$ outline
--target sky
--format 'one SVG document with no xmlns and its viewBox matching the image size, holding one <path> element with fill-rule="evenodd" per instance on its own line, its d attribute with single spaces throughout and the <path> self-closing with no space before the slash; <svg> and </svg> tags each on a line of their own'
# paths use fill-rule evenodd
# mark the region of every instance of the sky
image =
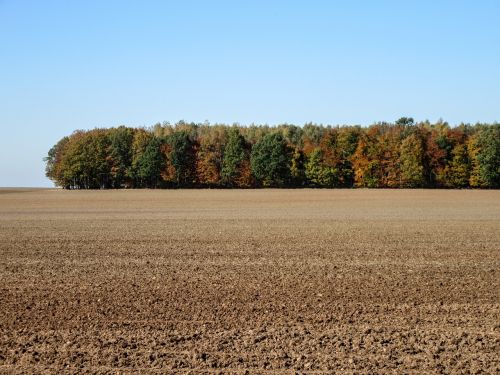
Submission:
<svg viewBox="0 0 500 375">
<path fill-rule="evenodd" d="M 217 123 L 278 123 L 369 124 L 379 121 L 393 121 L 402 116 L 434 121 L 442 118 L 451 124 L 500 121 L 500 1 L 444 1 L 294 0 L 172 1 L 65 1 L 0 0 L 0 186 L 54 186 L 45 176 L 43 158 L 52 145 L 75 130 L 123 125 L 150 126 L 158 122 L 180 120 Z"/>
</svg>

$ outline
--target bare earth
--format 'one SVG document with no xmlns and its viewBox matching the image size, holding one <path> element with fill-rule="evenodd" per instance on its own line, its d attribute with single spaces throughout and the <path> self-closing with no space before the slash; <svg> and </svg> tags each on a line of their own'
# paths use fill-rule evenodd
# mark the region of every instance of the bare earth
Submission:
<svg viewBox="0 0 500 375">
<path fill-rule="evenodd" d="M 423 373 L 500 372 L 500 191 L 388 190 L 246 190 L 77 191 L 0 189 L 0 372 L 183 373 Z"/>
</svg>

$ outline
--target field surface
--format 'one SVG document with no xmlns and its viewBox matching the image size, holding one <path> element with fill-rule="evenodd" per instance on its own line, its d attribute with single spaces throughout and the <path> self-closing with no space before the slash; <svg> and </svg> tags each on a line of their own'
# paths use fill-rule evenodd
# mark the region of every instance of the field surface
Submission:
<svg viewBox="0 0 500 375">
<path fill-rule="evenodd" d="M 500 373 L 500 191 L 388 190 L 202 190 L 82 191 L 0 189 L 0 373 L 40 372 L 141 373 L 427 373 Z"/>
</svg>

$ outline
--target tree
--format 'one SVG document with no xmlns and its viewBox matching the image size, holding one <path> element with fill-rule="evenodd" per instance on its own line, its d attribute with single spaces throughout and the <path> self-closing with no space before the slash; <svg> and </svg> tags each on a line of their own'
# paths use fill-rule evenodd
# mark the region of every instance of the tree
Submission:
<svg viewBox="0 0 500 375">
<path fill-rule="evenodd" d="M 322 186 L 323 182 L 322 176 L 321 153 L 321 148 L 315 148 L 308 157 L 305 167 L 305 174 L 309 182 L 316 186 Z"/>
<path fill-rule="evenodd" d="M 143 178 L 139 172 L 142 156 L 153 137 L 153 135 L 144 129 L 136 129 L 133 137 L 131 149 L 131 156 L 132 158 L 131 167 L 128 171 L 127 176 L 131 179 L 133 187 L 144 187 L 144 183 Z"/>
<path fill-rule="evenodd" d="M 305 170 L 306 176 L 309 181 L 313 186 L 322 187 L 334 187 L 338 185 L 339 178 L 338 170 L 335 168 L 324 164 L 322 157 L 322 151 L 320 148 L 316 148 L 308 157 Z"/>
<path fill-rule="evenodd" d="M 423 162 L 424 149 L 423 148 L 422 140 L 414 133 L 403 140 L 401 144 L 400 155 L 401 177 L 401 186 L 404 187 L 412 187 L 411 188 L 424 186 L 425 182 Z"/>
<path fill-rule="evenodd" d="M 110 187 L 110 167 L 107 152 L 109 145 L 109 140 L 107 136 L 107 131 L 103 129 L 95 129 L 87 132 L 81 131 L 75 131 L 69 138 L 64 147 L 64 151 L 60 166 L 61 173 L 60 177 L 64 187 L 68 187 L 90 189 Z"/>
<path fill-rule="evenodd" d="M 225 127 L 203 125 L 205 126 L 200 127 L 197 138 L 199 146 L 196 153 L 196 173 L 197 181 L 203 185 L 212 186 L 218 186 L 221 182 L 221 172 L 223 160 L 223 150 L 227 132 Z"/>
<path fill-rule="evenodd" d="M 381 187 L 389 187 L 391 188 L 400 187 L 402 178 L 401 175 L 402 174 L 400 161 L 401 155 L 401 146 L 402 140 L 407 136 L 409 131 L 416 131 L 413 125 L 413 120 L 411 119 L 405 119 L 406 123 L 398 123 L 394 126 L 385 124 L 380 127 L 380 132 L 376 144 L 377 152 L 374 158 L 380 162 L 379 183 Z"/>
<path fill-rule="evenodd" d="M 496 188 L 500 187 L 500 124 L 493 124 L 495 125 L 480 128 L 478 132 L 469 140 L 469 154 L 472 164 L 472 169 L 470 177 L 470 185 L 474 187 L 492 188 Z"/>
<path fill-rule="evenodd" d="M 137 161 L 137 175 L 140 180 L 142 185 L 149 188 L 156 188 L 160 181 L 160 175 L 165 163 L 163 155 L 160 150 L 161 143 L 159 139 L 155 137 L 152 137 Z"/>
<path fill-rule="evenodd" d="M 290 151 L 284 138 L 281 133 L 272 133 L 266 135 L 257 143 L 253 147 L 251 155 L 251 168 L 254 175 L 264 186 L 284 186 L 290 179 Z"/>
<path fill-rule="evenodd" d="M 166 137 L 162 150 L 166 159 L 166 168 L 162 173 L 162 177 L 166 182 L 173 183 L 178 186 L 192 186 L 196 179 L 195 169 L 196 163 L 196 144 L 190 137 L 187 131 L 183 130 L 181 131 L 172 133 L 172 134 Z"/>
<path fill-rule="evenodd" d="M 339 185 L 345 187 L 352 187 L 354 184 L 354 173 L 351 160 L 352 156 L 355 152 L 357 147 L 359 137 L 360 129 L 359 127 L 341 127 L 339 130 L 335 145 L 336 151 L 339 156 L 339 163 L 337 167 L 339 171 Z"/>
<path fill-rule="evenodd" d="M 354 181 L 356 187 L 367 187 L 371 188 L 380 187 L 382 182 L 382 172 L 378 147 L 377 140 L 380 130 L 378 126 L 373 126 L 361 134 L 359 138 L 356 150 L 351 158 L 352 165 L 354 173 Z"/>
<path fill-rule="evenodd" d="M 245 140 L 237 128 L 231 128 L 229 131 L 227 143 L 224 148 L 224 153 L 222 162 L 221 179 L 222 183 L 226 186 L 237 186 L 241 184 L 237 183 L 242 176 L 242 167 L 248 153 L 248 148 Z"/>
<path fill-rule="evenodd" d="M 66 144 L 67 144 L 70 138 L 68 137 L 63 137 L 60 141 L 50 149 L 47 156 L 43 159 L 46 163 L 46 177 L 54 181 L 57 186 L 61 186 L 67 188 L 71 187 L 71 180 L 66 180 L 64 177 L 63 161 Z"/>
<path fill-rule="evenodd" d="M 439 123 L 432 126 L 427 125 L 421 128 L 421 131 L 425 140 L 425 147 L 424 166 L 427 184 L 432 187 L 438 187 L 447 186 L 445 170 L 447 165 L 449 156 L 451 153 L 452 145 L 447 135 L 449 128 L 447 123 Z"/>
<path fill-rule="evenodd" d="M 129 184 L 130 170 L 132 166 L 132 145 L 134 138 L 134 130 L 123 126 L 109 130 L 108 136 L 110 140 L 110 144 L 108 152 L 111 168 L 110 172 L 112 180 L 112 186 L 115 188 L 120 188 L 125 184 Z"/>
<path fill-rule="evenodd" d="M 445 176 L 446 186 L 451 187 L 458 187 L 460 188 L 467 187 L 469 183 L 470 174 L 469 169 L 469 163 L 466 145 L 462 144 L 457 144 L 452 151 L 453 158 L 451 162 L 445 169 Z"/>
<path fill-rule="evenodd" d="M 291 159 L 290 171 L 292 184 L 295 186 L 300 186 L 304 185 L 305 181 L 305 158 L 303 153 L 299 147 L 295 147 L 292 154 Z"/>
<path fill-rule="evenodd" d="M 395 123 L 396 125 L 403 126 L 410 126 L 414 125 L 414 119 L 411 117 L 400 117 Z"/>
<path fill-rule="evenodd" d="M 82 131 L 76 131 L 69 136 L 64 148 L 64 153 L 60 163 L 61 177 L 63 184 L 62 186 L 70 188 L 86 188 L 85 164 L 87 156 L 84 149 L 85 145 L 85 139 L 86 133 Z"/>
</svg>

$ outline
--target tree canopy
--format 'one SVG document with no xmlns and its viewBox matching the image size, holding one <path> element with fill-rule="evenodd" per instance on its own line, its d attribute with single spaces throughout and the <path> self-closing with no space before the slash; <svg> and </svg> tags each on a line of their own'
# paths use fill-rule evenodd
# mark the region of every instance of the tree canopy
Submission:
<svg viewBox="0 0 500 375">
<path fill-rule="evenodd" d="M 377 123 L 367 127 L 318 125 L 310 123 L 300 126 L 286 124 L 273 127 L 252 125 L 248 126 L 179 122 L 175 125 L 157 124 L 150 128 L 135 128 L 123 126 L 105 129 L 79 130 L 61 139 L 49 150 L 46 159 L 46 175 L 58 186 L 75 189 L 121 188 L 216 187 L 312 187 L 445 188 L 500 188 L 500 124 L 461 124 L 453 128 L 444 122 L 415 122 L 411 117 L 403 117 L 393 123 Z"/>
</svg>

